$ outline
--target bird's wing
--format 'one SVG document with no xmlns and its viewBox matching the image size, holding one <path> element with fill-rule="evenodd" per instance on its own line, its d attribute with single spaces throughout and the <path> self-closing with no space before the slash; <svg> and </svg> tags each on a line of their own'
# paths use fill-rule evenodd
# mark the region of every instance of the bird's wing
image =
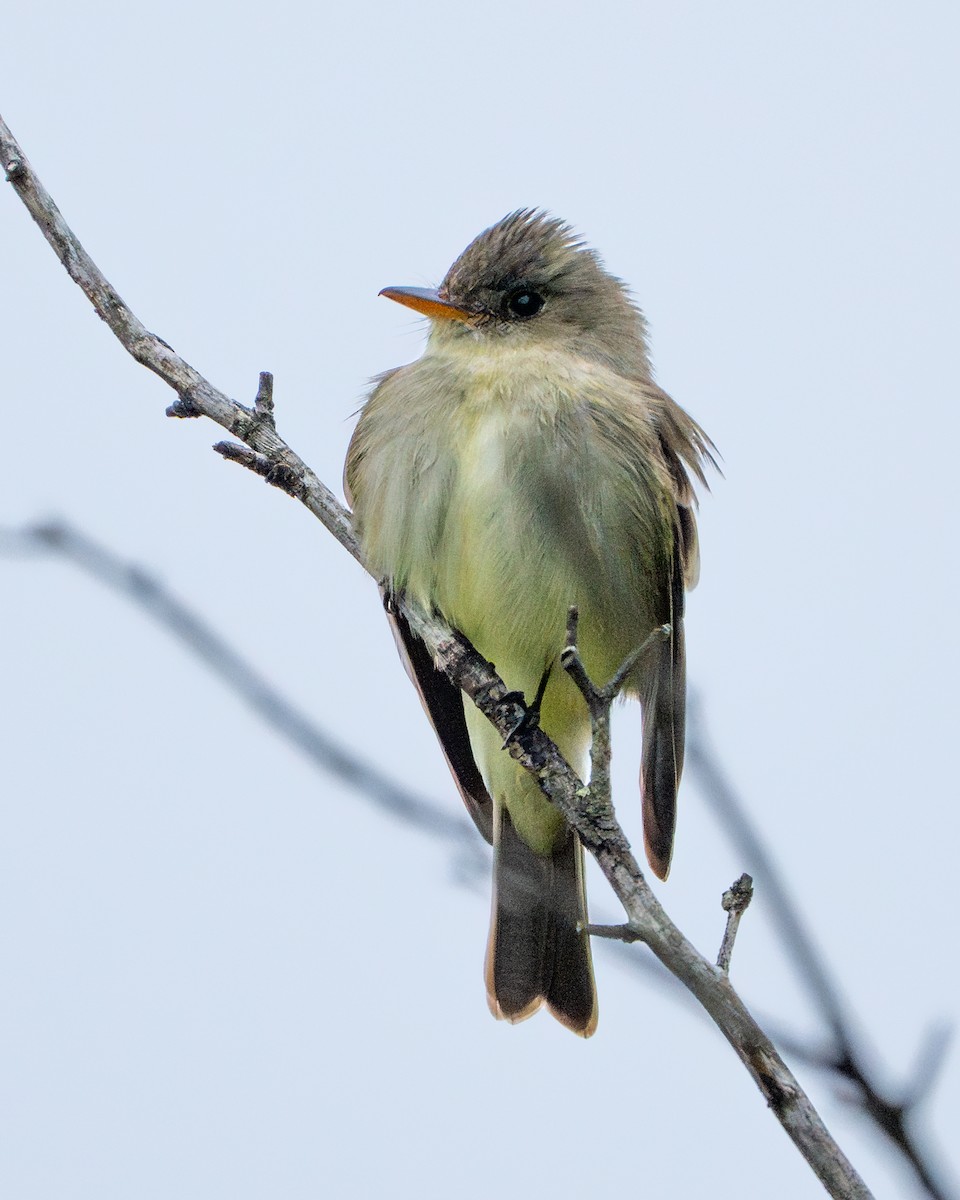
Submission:
<svg viewBox="0 0 960 1200">
<path fill-rule="evenodd" d="M 654 409 L 659 435 L 661 453 L 671 478 L 677 513 L 674 533 L 680 544 L 679 560 L 686 589 L 692 590 L 698 581 L 700 561 L 695 512 L 697 501 L 690 478 L 690 472 L 705 489 L 710 490 L 703 466 L 708 465 L 719 472 L 720 468 L 716 460 L 716 447 L 696 422 L 669 397 L 658 389 L 650 388 L 655 395 Z"/>
<path fill-rule="evenodd" d="M 483 837 L 493 844 L 493 805 L 475 760 L 470 742 L 464 713 L 462 693 L 435 665 L 425 645 L 412 631 L 402 614 L 392 604 L 386 603 L 388 617 L 402 662 L 419 695 L 425 711 L 436 732 L 449 767 L 470 815 Z"/>
<path fill-rule="evenodd" d="M 686 691 L 684 628 L 685 589 L 695 587 L 699 574 L 699 553 L 695 511 L 696 500 L 688 470 L 706 487 L 703 463 L 716 467 L 713 444 L 696 423 L 665 394 L 651 386 L 649 395 L 659 431 L 661 452 L 673 486 L 674 514 L 670 563 L 657 604 L 663 620 L 669 622 L 672 634 L 657 647 L 642 689 L 643 733 L 641 784 L 645 849 L 649 863 L 658 877 L 665 879 L 669 871 L 675 830 L 677 793 L 684 760 Z"/>
<path fill-rule="evenodd" d="M 402 615 L 390 601 L 387 588 L 381 586 L 388 618 L 402 663 L 417 691 L 425 711 L 439 739 L 443 753 L 470 815 L 485 839 L 493 844 L 493 805 L 474 758 L 464 715 L 462 694 L 435 665 L 423 642 L 415 635 Z M 348 450 L 344 474 L 344 491 L 349 505 L 354 506 L 353 494 L 364 452 L 361 423 L 355 431 Z M 402 368 L 379 377 L 379 385 Z"/>
</svg>

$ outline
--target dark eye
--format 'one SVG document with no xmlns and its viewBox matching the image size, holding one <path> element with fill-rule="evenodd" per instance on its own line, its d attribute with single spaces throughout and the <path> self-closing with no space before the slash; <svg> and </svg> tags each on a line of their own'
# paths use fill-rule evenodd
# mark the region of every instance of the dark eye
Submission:
<svg viewBox="0 0 960 1200">
<path fill-rule="evenodd" d="M 539 293 L 528 288 L 518 288 L 506 296 L 505 306 L 507 314 L 515 317 L 526 318 L 535 316 L 543 307 L 544 299 Z"/>
</svg>

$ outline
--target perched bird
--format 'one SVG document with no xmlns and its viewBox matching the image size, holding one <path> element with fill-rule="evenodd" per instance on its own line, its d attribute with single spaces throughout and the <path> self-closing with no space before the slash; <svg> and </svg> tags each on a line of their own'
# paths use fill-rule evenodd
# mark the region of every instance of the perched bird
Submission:
<svg viewBox="0 0 960 1200">
<path fill-rule="evenodd" d="M 507 686 L 539 702 L 539 724 L 575 768 L 581 769 L 591 734 L 586 702 L 559 664 L 569 606 L 579 606 L 579 652 L 592 679 L 602 685 L 659 624 L 673 631 L 640 661 L 625 689 L 640 699 L 643 715 L 641 786 L 646 854 L 656 875 L 667 877 L 685 740 L 684 589 L 697 582 L 698 554 L 691 472 L 700 482 L 713 445 L 697 424 L 653 382 L 642 315 L 625 288 L 566 224 L 539 211 L 521 210 L 481 233 L 453 264 L 438 290 L 388 286 L 380 293 L 431 318 L 430 336 L 421 359 L 381 376 L 362 411 L 346 457 L 345 484 L 366 562 L 388 593 L 404 593 L 429 611 L 437 611 L 493 663 Z M 506 753 L 494 728 L 439 671 L 399 613 L 392 613 L 397 643 L 479 831 L 494 844 L 494 897 L 485 971 L 489 1005 L 495 1016 L 519 1022 L 545 1003 L 556 1018 L 583 1037 L 596 1030 L 597 1005 L 586 919 L 582 847 L 531 776 Z"/>
</svg>

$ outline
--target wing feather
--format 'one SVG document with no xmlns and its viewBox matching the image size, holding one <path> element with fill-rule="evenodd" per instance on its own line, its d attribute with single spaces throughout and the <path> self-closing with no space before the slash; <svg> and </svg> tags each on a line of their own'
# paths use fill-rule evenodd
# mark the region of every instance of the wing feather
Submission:
<svg viewBox="0 0 960 1200">
<path fill-rule="evenodd" d="M 423 642 L 414 634 L 401 614 L 388 605 L 388 617 L 402 662 L 418 693 L 425 711 L 437 735 L 446 760 L 470 815 L 482 835 L 488 843 L 493 843 L 493 805 L 476 763 L 470 742 L 464 712 L 462 694 L 435 665 Z"/>
</svg>

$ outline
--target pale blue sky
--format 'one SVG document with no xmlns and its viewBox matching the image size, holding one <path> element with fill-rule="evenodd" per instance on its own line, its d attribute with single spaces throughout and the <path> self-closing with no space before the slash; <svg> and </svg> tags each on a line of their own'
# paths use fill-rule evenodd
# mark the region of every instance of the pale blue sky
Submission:
<svg viewBox="0 0 960 1200">
<path fill-rule="evenodd" d="M 300 5 L 54 3 L 6 12 L 1 110 L 79 236 L 138 315 L 221 388 L 248 401 L 261 369 L 274 371 L 280 432 L 333 487 L 369 376 L 419 354 L 423 326 L 376 295 L 383 285 L 434 283 L 473 235 L 514 207 L 540 205 L 570 220 L 632 286 L 649 319 L 657 378 L 707 429 L 723 453 L 725 476 L 702 503 L 703 578 L 689 606 L 690 671 L 721 757 L 774 846 L 864 1029 L 899 1078 L 932 1021 L 957 1022 L 957 594 L 958 34 L 956 5 L 884 3 L 355 4 L 332 14 Z M 5 794 L 0 809 L 0 1191 L 21 1198 L 483 1196 L 819 1196 L 821 1191 L 726 1045 L 697 1015 L 598 951 L 601 1030 L 584 1045 L 544 1017 L 512 1029 L 488 1017 L 481 978 L 487 891 L 460 888 L 442 850 L 317 775 L 144 618 L 60 564 L 0 561 Z M 172 394 L 119 350 L 7 189 L 0 200 L 0 296 L 6 424 L 0 523 L 59 514 L 158 573 L 335 734 L 455 811 L 459 801 L 395 653 L 373 585 L 300 507 L 210 452 L 218 429 L 163 418 Z M 720 943 L 720 893 L 744 867 L 687 785 L 671 881 L 657 890 L 685 931 L 708 953 Z M 802 1032 L 816 1027 L 764 912 L 760 893 L 741 930 L 733 976 L 748 1002 Z M 913 1195 L 902 1171 L 820 1077 L 800 1068 L 826 1119 L 879 1198 Z M 616 748 L 618 810 L 637 835 L 638 712 L 622 711 Z M 954 1052 L 927 1110 L 944 1148 L 960 1124 L 960 1065 Z M 598 878 L 593 911 L 616 911 Z"/>
</svg>

